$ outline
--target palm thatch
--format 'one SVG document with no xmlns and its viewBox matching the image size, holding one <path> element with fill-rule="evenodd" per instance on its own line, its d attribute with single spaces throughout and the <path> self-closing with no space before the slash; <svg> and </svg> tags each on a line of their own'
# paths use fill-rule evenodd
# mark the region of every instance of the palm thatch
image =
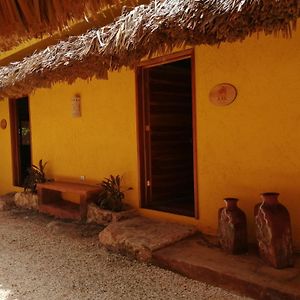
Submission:
<svg viewBox="0 0 300 300">
<path fill-rule="evenodd" d="M 107 12 L 110 12 L 109 8 L 116 6 L 131 5 L 135 6 L 139 3 L 135 0 L 82 0 L 78 1 L 70 0 L 0 0 L 0 17 L 1 21 L 0 32 L 0 50 L 7 50 L 23 41 L 27 40 L 34 37 L 40 37 L 47 33 L 52 33 L 58 30 L 63 30 L 71 21 L 78 20 L 89 17 L 95 17 L 101 11 L 108 8 Z"/>
<path fill-rule="evenodd" d="M 108 71 L 118 70 L 124 66 L 133 68 L 146 56 L 151 56 L 156 53 L 165 53 L 178 46 L 204 44 L 215 45 L 226 41 L 230 42 L 243 39 L 254 33 L 263 31 L 267 34 L 281 33 L 286 37 L 290 37 L 300 13 L 300 0 L 166 0 L 162 1 L 154 1 L 147 5 L 138 6 L 131 11 L 122 15 L 112 23 L 99 29 L 93 29 L 82 35 L 72 37 L 31 56 L 0 69 L 0 97 L 19 97 L 30 93 L 37 88 L 48 87 L 57 82 L 64 81 L 71 83 L 77 78 L 87 79 L 95 76 L 99 78 L 106 78 Z"/>
</svg>

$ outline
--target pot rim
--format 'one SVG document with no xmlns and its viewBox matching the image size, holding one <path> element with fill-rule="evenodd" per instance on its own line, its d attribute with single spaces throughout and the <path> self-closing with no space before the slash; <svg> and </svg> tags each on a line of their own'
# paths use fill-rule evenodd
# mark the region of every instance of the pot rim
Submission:
<svg viewBox="0 0 300 300">
<path fill-rule="evenodd" d="M 228 197 L 223 199 L 225 200 L 223 201 L 229 201 L 236 202 L 240 200 L 238 198 Z"/>
<path fill-rule="evenodd" d="M 277 192 L 265 192 L 260 194 L 262 196 L 277 196 L 281 195 Z"/>
</svg>

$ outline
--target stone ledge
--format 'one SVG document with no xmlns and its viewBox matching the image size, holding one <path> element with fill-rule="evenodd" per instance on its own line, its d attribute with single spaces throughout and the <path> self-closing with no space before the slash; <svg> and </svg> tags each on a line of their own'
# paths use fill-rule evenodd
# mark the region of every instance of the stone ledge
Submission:
<svg viewBox="0 0 300 300">
<path fill-rule="evenodd" d="M 15 208 L 14 196 L 15 198 L 15 192 L 11 192 L 13 193 L 8 193 L 4 195 L 0 196 L 0 211 L 4 211 L 12 209 L 14 206 Z"/>
<path fill-rule="evenodd" d="M 138 211 L 135 209 L 130 208 L 126 210 L 119 212 L 115 212 L 103 209 L 102 209 L 94 203 L 90 203 L 89 205 L 88 203 L 87 216 L 87 223 L 94 223 L 102 225 L 107 225 L 112 222 L 116 222 L 132 218 L 138 215 Z"/>
<path fill-rule="evenodd" d="M 126 220 L 120 222 L 112 223 L 105 228 L 99 235 L 100 246 L 101 245 L 110 250 L 124 254 L 128 256 L 133 257 L 141 261 L 147 262 L 151 261 L 153 251 L 160 249 L 192 235 L 196 232 L 196 228 L 194 226 L 186 225 L 151 219 L 143 217 L 137 217 Z"/>
<path fill-rule="evenodd" d="M 258 257 L 257 253 L 253 250 L 247 254 L 241 255 L 230 255 L 223 252 L 218 248 L 212 245 L 210 248 L 201 243 L 201 236 L 197 234 L 192 237 L 160 250 L 154 252 L 152 262 L 159 266 L 179 273 L 191 278 L 230 290 L 238 292 L 242 295 L 264 300 L 300 300 L 300 257 L 296 256 L 296 263 L 294 268 L 290 268 L 278 270 L 268 266 Z"/>
<path fill-rule="evenodd" d="M 37 194 L 34 194 L 30 192 L 19 192 L 15 194 L 14 199 L 15 205 L 18 207 L 30 209 L 38 210 L 38 198 Z"/>
</svg>

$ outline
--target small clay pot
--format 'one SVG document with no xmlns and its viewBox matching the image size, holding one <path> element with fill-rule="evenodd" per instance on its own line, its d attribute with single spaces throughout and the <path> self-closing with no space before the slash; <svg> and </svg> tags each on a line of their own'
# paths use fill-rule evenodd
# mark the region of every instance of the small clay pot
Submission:
<svg viewBox="0 0 300 300">
<path fill-rule="evenodd" d="M 262 202 L 257 204 L 254 210 L 256 233 L 257 240 L 260 256 L 266 263 L 276 268 L 284 268 L 293 266 L 294 263 L 293 258 L 293 250 L 291 226 L 289 213 L 285 206 L 278 202 L 279 193 L 270 192 L 261 194 Z"/>
<path fill-rule="evenodd" d="M 228 253 L 233 254 L 241 254 L 247 252 L 248 248 L 247 241 L 247 225 L 246 216 L 244 212 L 237 206 L 238 199 L 234 198 L 226 198 L 224 199 L 226 206 L 219 209 L 218 218 L 218 226 L 219 242 L 222 249 Z"/>
</svg>

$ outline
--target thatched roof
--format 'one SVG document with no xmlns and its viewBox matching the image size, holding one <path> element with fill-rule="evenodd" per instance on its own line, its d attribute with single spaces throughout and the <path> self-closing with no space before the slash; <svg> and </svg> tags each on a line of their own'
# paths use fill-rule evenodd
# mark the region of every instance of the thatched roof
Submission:
<svg viewBox="0 0 300 300">
<path fill-rule="evenodd" d="M 242 40 L 253 33 L 263 31 L 267 34 L 280 33 L 287 37 L 291 36 L 292 29 L 295 25 L 300 13 L 300 0 L 167 0 L 163 1 L 155 1 L 148 5 L 141 5 L 129 12 L 122 15 L 111 24 L 98 29 L 93 29 L 82 35 L 72 37 L 31 56 L 0 69 L 0 96 L 17 97 L 31 93 L 35 89 L 41 87 L 49 87 L 56 82 L 63 81 L 72 82 L 77 78 L 87 79 L 92 77 L 105 78 L 108 70 L 117 70 L 124 66 L 133 67 L 145 56 L 152 56 L 155 52 L 164 53 L 175 47 L 186 45 L 206 44 L 213 45 L 228 41 Z"/>
<path fill-rule="evenodd" d="M 21 42 L 34 37 L 41 37 L 46 33 L 52 33 L 58 30 L 63 30 L 71 21 L 80 20 L 84 18 L 96 18 L 99 12 L 114 13 L 110 11 L 110 7 L 129 5 L 134 6 L 138 4 L 138 1 L 134 0 L 0 0 L 0 18 L 1 22 L 0 31 L 0 50 L 7 50 L 15 46 Z"/>
</svg>

